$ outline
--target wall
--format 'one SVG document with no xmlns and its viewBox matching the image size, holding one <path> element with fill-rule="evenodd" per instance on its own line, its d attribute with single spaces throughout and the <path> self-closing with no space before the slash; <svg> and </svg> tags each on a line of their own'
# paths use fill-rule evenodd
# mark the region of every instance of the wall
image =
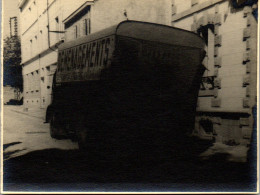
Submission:
<svg viewBox="0 0 260 195">
<path fill-rule="evenodd" d="M 92 22 L 92 32 L 96 32 L 103 29 L 117 24 L 122 21 L 127 19 L 132 20 L 151 22 L 162 24 L 171 25 L 170 19 L 171 13 L 171 0 L 161 0 L 159 4 L 158 1 L 148 0 L 130 0 L 132 1 L 126 0 L 97 0 L 92 7 L 92 12 L 91 18 Z M 125 11 L 127 13 L 127 17 L 123 16 Z"/>
<path fill-rule="evenodd" d="M 56 33 L 52 32 L 48 33 L 48 30 L 53 31 L 64 31 L 63 21 L 86 2 L 93 2 L 93 0 L 78 0 L 74 2 L 67 0 L 27 0 L 25 4 L 21 7 L 21 33 L 22 57 L 24 84 L 25 93 L 24 94 L 25 107 L 35 106 L 45 108 L 50 104 L 52 79 L 56 67 L 57 57 L 57 49 L 55 45 L 65 38 L 64 33 Z M 92 7 L 91 15 L 86 17 L 91 18 L 91 31 L 92 33 L 103 29 L 127 19 L 154 22 L 164 24 L 170 24 L 171 6 L 170 0 L 161 0 L 162 2 L 158 7 L 158 2 L 150 0 L 139 1 L 135 0 L 130 1 L 126 0 L 97 0 Z M 72 33 L 71 29 L 67 29 L 68 40 L 73 37 Z M 124 15 L 125 10 L 127 13 L 127 18 Z M 48 13 L 46 10 L 48 3 Z"/>
<path fill-rule="evenodd" d="M 70 26 L 68 27 L 65 26 L 65 32 L 66 30 L 65 37 L 65 41 L 70 41 L 83 36 L 90 34 L 92 32 L 92 28 L 91 11 L 91 5 L 86 5 L 85 10 L 85 15 L 84 15 L 81 17 L 75 22 Z M 65 24 L 66 26 L 66 23 Z"/>
<path fill-rule="evenodd" d="M 210 1 L 203 1 L 199 0 L 190 2 L 196 3 L 192 6 L 189 2 L 184 6 L 183 1 L 177 0 L 173 0 L 173 11 L 172 24 L 177 27 L 196 32 L 203 27 L 214 26 L 213 51 L 214 49 L 213 66 L 214 73 L 209 77 L 215 82 L 205 82 L 206 89 L 200 91 L 198 103 L 197 107 L 198 115 L 196 119 L 195 133 L 200 134 L 205 137 L 212 138 L 214 135 L 218 142 L 228 143 L 232 142 L 243 144 L 248 144 L 251 136 L 252 127 L 253 121 L 251 112 L 253 107 L 256 103 L 256 50 L 256 46 L 257 22 L 251 14 L 252 10 L 251 6 L 236 10 L 230 6 L 229 1 L 218 0 Z M 213 127 L 208 134 L 200 121 L 206 121 L 211 121 Z M 207 70 L 204 75 L 205 79 L 210 74 Z M 204 61 L 205 67 L 209 66 L 209 61 Z"/>
<path fill-rule="evenodd" d="M 90 32 L 93 33 L 117 24 L 125 20 L 133 20 L 150 22 L 168 25 L 171 25 L 171 0 L 161 0 L 159 5 L 157 1 L 147 0 L 142 1 L 134 0 L 131 1 L 127 0 L 96 0 L 94 4 L 91 7 L 91 11 L 74 23 L 73 25 L 66 29 L 65 37 L 65 41 L 70 41 L 76 38 L 75 35 L 75 26 L 78 26 L 79 37 L 85 35 L 83 25 L 84 25 L 82 21 L 85 19 L 90 19 Z M 65 23 L 69 22 L 66 19 Z"/>
<path fill-rule="evenodd" d="M 78 0 L 74 2 L 67 0 L 27 0 L 21 9 L 20 13 L 21 23 L 21 34 L 22 56 L 24 87 L 24 103 L 25 107 L 33 107 L 31 106 L 46 108 L 50 102 L 51 98 L 51 93 L 52 79 L 56 68 L 57 56 L 57 49 L 55 45 L 64 39 L 64 33 L 58 33 L 50 32 L 48 35 L 48 29 L 51 31 L 64 31 L 64 27 L 62 21 L 72 13 L 86 1 L 84 0 Z M 47 5 L 48 1 L 48 12 L 46 11 Z M 49 29 L 48 26 L 48 20 L 49 22 Z M 49 48 L 50 45 L 53 48 Z"/>
</svg>

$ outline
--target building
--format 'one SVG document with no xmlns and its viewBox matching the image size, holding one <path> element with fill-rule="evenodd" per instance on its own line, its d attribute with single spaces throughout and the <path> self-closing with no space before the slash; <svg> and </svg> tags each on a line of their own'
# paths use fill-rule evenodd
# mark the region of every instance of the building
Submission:
<svg viewBox="0 0 260 195">
<path fill-rule="evenodd" d="M 9 21 L 10 29 L 10 37 L 14 36 L 18 36 L 18 29 L 17 16 L 13 16 L 15 17 L 10 17 Z"/>
<path fill-rule="evenodd" d="M 194 133 L 203 138 L 216 138 L 217 142 L 234 145 L 239 144 L 247 145 L 250 141 L 253 123 L 252 108 L 256 105 L 257 87 L 257 21 L 253 14 L 257 6 L 257 1 L 235 0 L 230 1 L 226 0 L 216 0 L 212 1 L 204 0 L 189 0 L 184 4 L 182 0 L 172 0 L 172 25 L 181 28 L 192 31 L 201 35 L 207 41 L 207 56 L 204 61 L 204 64 L 207 68 L 201 86 L 197 108 L 197 115 Z"/>
<path fill-rule="evenodd" d="M 156 1 L 148 0 L 144 1 L 132 0 L 131 1 L 127 0 L 98 0 L 91 4 L 87 2 L 74 11 L 71 15 L 64 20 L 65 32 L 65 41 L 69 41 L 85 35 L 91 33 L 93 33 L 117 24 L 125 20 L 134 20 L 150 22 L 168 25 L 172 24 L 171 23 L 171 0 L 162 0 L 160 6 Z"/>
<path fill-rule="evenodd" d="M 32 107 L 45 108 L 48 106 L 51 100 L 51 92 L 53 75 L 56 69 L 57 59 L 57 46 L 62 43 L 64 39 L 64 29 L 62 21 L 70 15 L 74 10 L 85 2 L 85 0 L 78 0 L 72 3 L 68 0 L 20 0 L 19 3 L 21 24 L 20 27 L 22 54 L 22 59 L 24 87 L 24 106 L 28 108 Z"/>
<path fill-rule="evenodd" d="M 119 23 L 124 20 L 137 20 L 165 24 L 195 32 L 204 38 L 207 44 L 206 50 L 207 54 L 203 64 L 208 68 L 204 75 L 199 96 L 194 134 L 202 138 L 209 139 L 215 138 L 217 142 L 228 144 L 242 144 L 247 145 L 250 141 L 253 123 L 252 108 L 256 103 L 257 87 L 257 22 L 252 13 L 257 6 L 255 3 L 247 4 L 245 0 L 193 0 L 186 0 L 184 4 L 183 0 L 161 0 L 159 5 L 158 1 L 148 0 L 78 0 L 74 2 L 67 0 L 20 0 L 19 5 L 21 12 L 21 26 L 22 60 L 24 83 L 24 106 L 28 108 L 33 107 L 46 108 L 51 100 L 52 77 L 56 69 L 57 61 L 57 46 L 65 41 L 69 41 L 98 31 Z"/>
<path fill-rule="evenodd" d="M 51 92 L 53 75 L 56 69 L 57 61 L 57 49 L 58 45 L 62 44 L 64 40 L 68 41 L 83 35 L 95 32 L 120 22 L 127 19 L 147 21 L 152 22 L 166 24 L 170 25 L 170 0 L 164 0 L 160 6 L 152 0 L 140 1 L 135 0 L 131 1 L 125 0 L 78 0 L 74 2 L 67 0 L 20 0 L 19 4 L 21 21 L 21 34 L 22 56 L 22 60 L 24 84 L 24 106 L 28 108 L 35 107 L 45 108 L 50 104 L 51 98 Z M 83 14 L 85 18 L 81 18 Z M 77 18 L 79 15 L 81 19 Z"/>
</svg>

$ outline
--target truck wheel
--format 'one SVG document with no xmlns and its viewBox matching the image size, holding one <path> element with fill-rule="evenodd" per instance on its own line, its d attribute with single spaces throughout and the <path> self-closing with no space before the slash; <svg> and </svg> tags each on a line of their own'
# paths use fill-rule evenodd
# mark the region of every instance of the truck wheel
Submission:
<svg viewBox="0 0 260 195">
<path fill-rule="evenodd" d="M 61 138 L 58 133 L 59 133 L 59 128 L 60 128 L 58 124 L 57 115 L 54 113 L 53 113 L 50 118 L 50 135 L 52 138 L 59 139 Z"/>
</svg>

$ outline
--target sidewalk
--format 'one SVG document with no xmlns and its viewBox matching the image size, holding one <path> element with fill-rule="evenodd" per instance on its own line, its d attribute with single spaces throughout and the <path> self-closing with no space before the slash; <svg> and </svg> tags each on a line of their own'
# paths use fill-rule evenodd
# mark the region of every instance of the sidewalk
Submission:
<svg viewBox="0 0 260 195">
<path fill-rule="evenodd" d="M 241 145 L 235 146 L 229 146 L 225 144 L 219 143 L 214 143 L 212 147 L 209 148 L 209 149 L 199 155 L 203 158 L 206 159 L 209 157 L 219 153 L 225 154 L 229 154 L 228 161 L 237 162 L 247 162 L 247 153 L 249 148 L 245 146 Z"/>
<path fill-rule="evenodd" d="M 25 108 L 24 105 L 19 106 L 11 105 L 3 105 L 10 108 L 10 110 L 14 111 L 15 112 L 27 115 L 33 117 L 41 119 L 45 121 L 45 119 L 46 109 L 44 108 L 35 108 L 37 107 L 31 108 Z"/>
</svg>

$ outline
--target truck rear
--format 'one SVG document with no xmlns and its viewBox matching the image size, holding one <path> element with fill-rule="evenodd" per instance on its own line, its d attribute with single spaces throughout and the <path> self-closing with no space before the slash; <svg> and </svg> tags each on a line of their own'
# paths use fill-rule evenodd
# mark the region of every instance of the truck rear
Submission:
<svg viewBox="0 0 260 195">
<path fill-rule="evenodd" d="M 190 32 L 162 25 L 131 21 L 125 21 L 116 26 L 105 30 L 65 44 L 59 48 L 58 68 L 53 83 L 53 99 L 48 111 L 48 118 L 52 137 L 69 136 L 76 137 L 80 148 L 88 153 L 92 151 L 105 154 L 121 154 L 117 157 L 123 158 L 124 155 L 135 154 L 146 151 L 147 155 L 152 151 L 158 155 L 162 151 L 170 148 L 185 137 L 192 131 L 194 124 L 196 105 L 200 82 L 205 68 L 201 63 L 204 57 L 204 42 L 200 37 Z"/>
</svg>

